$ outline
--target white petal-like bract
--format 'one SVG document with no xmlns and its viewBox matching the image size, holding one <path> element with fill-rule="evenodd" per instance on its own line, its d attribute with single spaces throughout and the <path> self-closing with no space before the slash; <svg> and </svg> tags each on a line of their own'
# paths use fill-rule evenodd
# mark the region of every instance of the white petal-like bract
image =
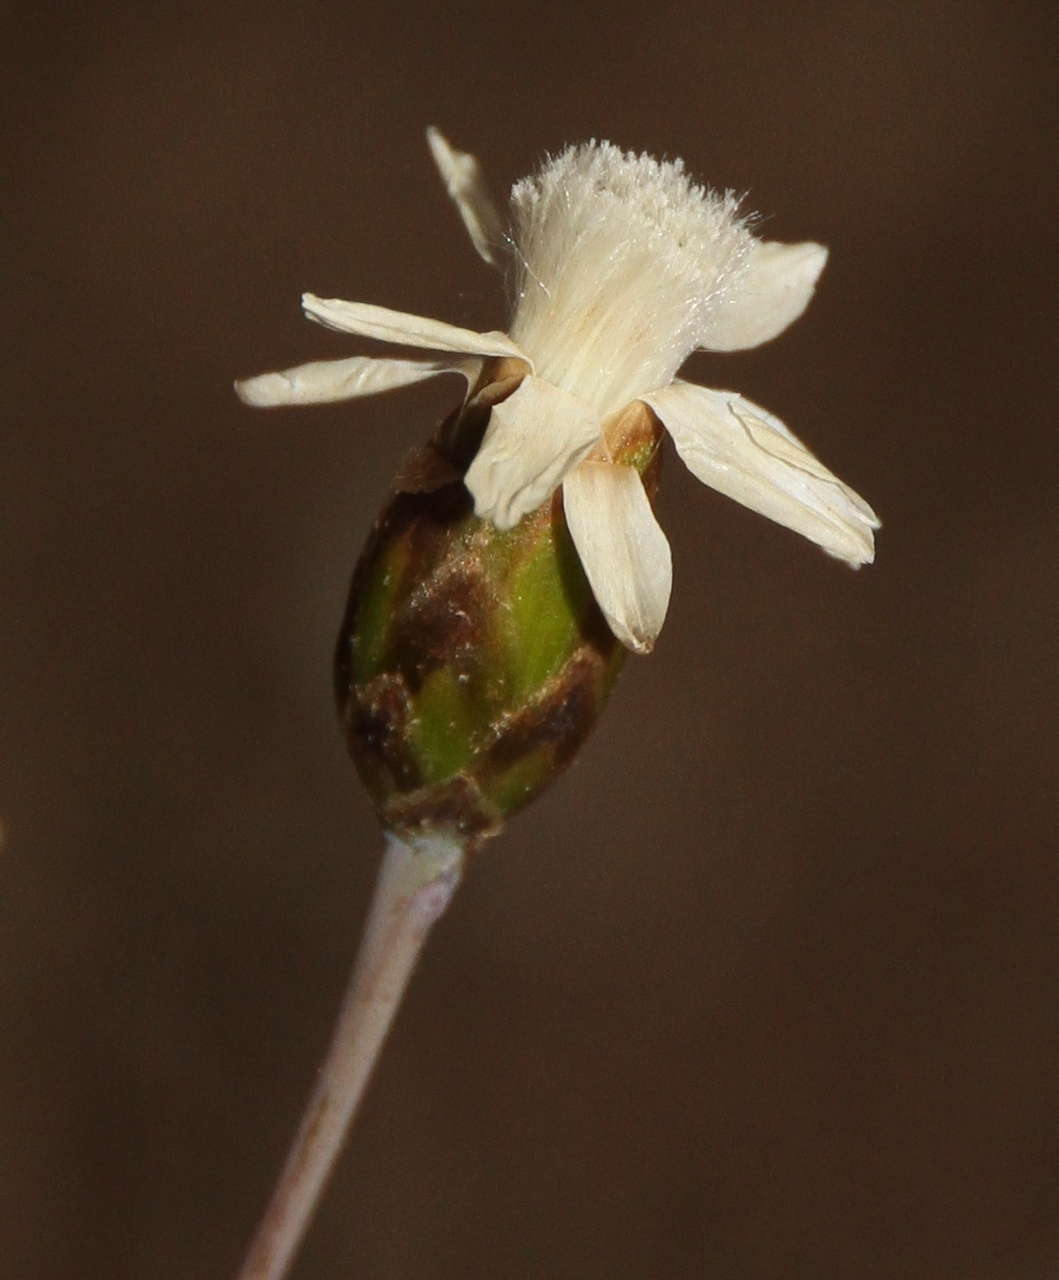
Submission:
<svg viewBox="0 0 1059 1280">
<path fill-rule="evenodd" d="M 498 332 L 478 333 L 434 319 L 397 311 L 371 304 L 332 299 L 323 299 L 307 292 L 302 298 L 302 306 L 307 317 L 328 328 L 341 332 L 355 334 L 383 341 L 433 350 L 453 351 L 463 354 L 527 359 L 521 350 L 507 335 Z"/>
<path fill-rule="evenodd" d="M 476 379 L 482 362 L 473 358 L 451 361 L 437 361 L 364 357 L 352 357 L 345 359 L 314 362 L 237 381 L 234 385 L 238 396 L 245 404 L 256 407 L 271 407 L 331 403 L 393 390 L 448 372 L 461 373 L 471 385 Z"/>
<path fill-rule="evenodd" d="M 720 300 L 711 314 L 700 342 L 702 348 L 720 352 L 752 348 L 776 337 L 804 312 L 813 294 L 817 280 L 827 260 L 827 248 L 812 242 L 789 244 L 756 240 L 748 259 L 745 273 L 736 289 Z"/>
<path fill-rule="evenodd" d="M 512 528 L 520 519 L 547 499 L 568 473 L 600 442 L 601 422 L 590 406 L 543 380 L 529 374 L 510 397 L 493 406 L 481 446 L 464 479 L 475 500 L 475 514 L 491 520 L 500 529 Z"/>
<path fill-rule="evenodd" d="M 633 468 L 602 461 L 585 462 L 567 477 L 562 490 L 567 525 L 596 600 L 616 637 L 631 650 L 641 654 L 651 651 L 664 622 L 671 592 L 672 572 L 670 546 L 653 513 L 639 474 Z"/>
<path fill-rule="evenodd" d="M 490 266 L 500 265 L 499 251 L 504 239 L 504 223 L 491 197 L 481 165 L 473 155 L 456 150 L 434 126 L 427 128 L 427 137 L 432 155 L 449 195 L 455 204 L 476 251 Z"/>
<path fill-rule="evenodd" d="M 828 552 L 855 567 L 874 560 L 873 530 L 879 526 L 878 518 L 867 503 L 823 466 L 777 418 L 737 393 L 708 389 L 678 380 L 668 387 L 641 398 L 654 410 L 670 434 L 682 459 L 697 478 L 727 496 L 812 540 Z"/>
</svg>

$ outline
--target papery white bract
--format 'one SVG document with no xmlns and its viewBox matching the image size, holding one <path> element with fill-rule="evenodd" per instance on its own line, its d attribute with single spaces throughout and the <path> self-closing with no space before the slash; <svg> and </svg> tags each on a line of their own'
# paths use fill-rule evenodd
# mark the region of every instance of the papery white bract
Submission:
<svg viewBox="0 0 1059 1280">
<path fill-rule="evenodd" d="M 663 624 L 671 589 L 670 552 L 635 469 L 612 463 L 607 429 L 633 401 L 645 403 L 668 430 L 682 459 L 701 481 L 813 541 L 854 568 L 872 561 L 878 520 L 867 503 L 823 467 L 779 419 L 737 393 L 713 391 L 675 378 L 693 350 L 728 351 L 753 347 L 774 337 L 805 311 L 828 253 L 821 245 L 766 242 L 754 236 L 732 193 L 716 193 L 691 182 L 680 161 L 659 161 L 595 141 L 568 148 L 512 188 L 510 231 L 490 198 L 479 163 L 431 129 L 427 133 L 434 159 L 479 254 L 493 266 L 512 258 L 517 294 L 509 333 L 481 333 L 376 306 L 303 296 L 307 317 L 341 332 L 462 356 L 455 360 L 351 359 L 319 362 L 238 382 L 236 391 L 248 405 L 273 406 L 340 400 L 389 390 L 444 372 L 460 372 L 473 386 L 487 358 L 521 360 L 525 377 L 513 394 L 494 406 L 481 444 L 464 477 L 479 516 L 506 530 L 562 487 L 568 527 L 597 601 L 615 635 L 634 652 L 649 652 Z"/>
</svg>

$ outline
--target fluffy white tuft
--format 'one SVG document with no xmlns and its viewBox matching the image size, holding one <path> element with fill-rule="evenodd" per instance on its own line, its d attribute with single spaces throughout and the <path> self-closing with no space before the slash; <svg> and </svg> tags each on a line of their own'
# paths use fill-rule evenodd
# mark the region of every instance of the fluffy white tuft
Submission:
<svg viewBox="0 0 1059 1280">
<path fill-rule="evenodd" d="M 515 184 L 511 197 L 518 294 L 510 335 L 533 360 L 537 374 L 581 398 L 603 414 L 619 408 L 637 396 L 668 384 L 708 331 L 712 314 L 739 285 L 754 241 L 732 193 L 719 194 L 691 182 L 680 160 L 664 161 L 624 152 L 610 143 L 595 141 L 569 148 L 546 162 L 538 174 Z"/>
</svg>

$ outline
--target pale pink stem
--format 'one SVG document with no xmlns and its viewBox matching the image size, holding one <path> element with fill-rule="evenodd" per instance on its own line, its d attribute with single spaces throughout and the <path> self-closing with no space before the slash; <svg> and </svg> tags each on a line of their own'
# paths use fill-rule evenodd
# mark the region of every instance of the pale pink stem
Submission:
<svg viewBox="0 0 1059 1280">
<path fill-rule="evenodd" d="M 464 858 L 464 848 L 451 839 L 434 836 L 408 844 L 389 836 L 356 964 L 346 991 L 326 1059 L 270 1202 L 236 1280 L 282 1280 L 315 1210 L 430 928 L 445 910 L 459 882 Z"/>
</svg>

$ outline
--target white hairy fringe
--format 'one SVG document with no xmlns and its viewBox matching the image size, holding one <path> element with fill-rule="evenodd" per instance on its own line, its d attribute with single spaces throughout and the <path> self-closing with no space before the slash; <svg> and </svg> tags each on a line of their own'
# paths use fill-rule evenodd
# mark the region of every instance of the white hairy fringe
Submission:
<svg viewBox="0 0 1059 1280">
<path fill-rule="evenodd" d="M 511 197 L 518 294 L 510 335 L 532 359 L 537 374 L 607 413 L 652 390 L 667 385 L 705 333 L 708 316 L 740 282 L 753 241 L 732 192 L 719 194 L 690 182 L 681 161 L 663 161 L 622 151 L 611 143 L 595 141 L 569 148 L 547 161 L 538 174 L 515 184 Z"/>
</svg>

